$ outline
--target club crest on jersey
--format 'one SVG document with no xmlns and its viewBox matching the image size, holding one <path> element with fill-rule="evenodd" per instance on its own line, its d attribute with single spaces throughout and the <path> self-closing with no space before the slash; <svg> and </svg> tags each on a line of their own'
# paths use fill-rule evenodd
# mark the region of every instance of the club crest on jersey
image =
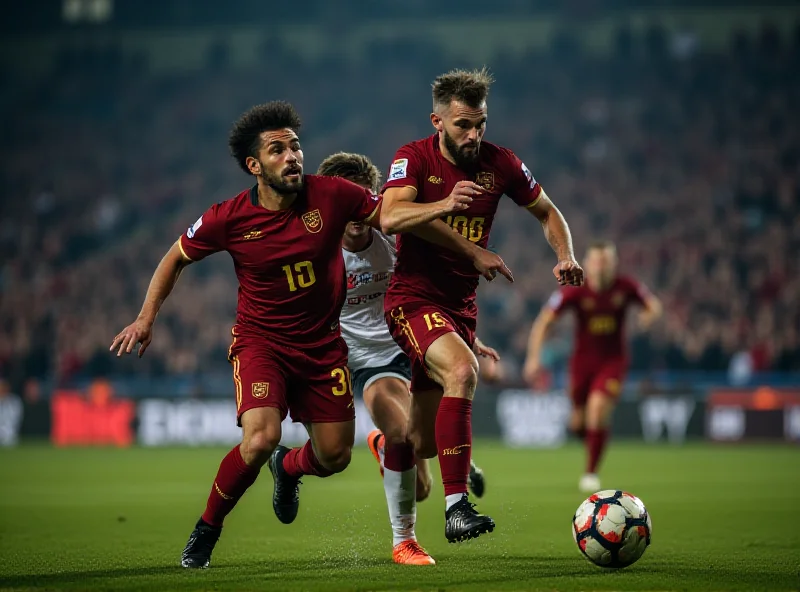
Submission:
<svg viewBox="0 0 800 592">
<path fill-rule="evenodd" d="M 494 176 L 492 172 L 480 172 L 476 174 L 475 183 L 483 188 L 488 191 L 491 191 L 494 187 Z"/>
<path fill-rule="evenodd" d="M 264 399 L 268 396 L 269 392 L 269 382 L 257 382 L 252 384 L 252 396 L 257 399 Z"/>
<path fill-rule="evenodd" d="M 302 215 L 302 219 L 306 228 L 308 232 L 313 233 L 318 233 L 321 229 L 323 225 L 323 221 L 319 209 L 315 209 Z"/>
<path fill-rule="evenodd" d="M 622 306 L 624 302 L 625 298 L 623 294 L 619 292 L 615 292 L 611 297 L 611 301 L 614 307 L 618 308 Z"/>
</svg>

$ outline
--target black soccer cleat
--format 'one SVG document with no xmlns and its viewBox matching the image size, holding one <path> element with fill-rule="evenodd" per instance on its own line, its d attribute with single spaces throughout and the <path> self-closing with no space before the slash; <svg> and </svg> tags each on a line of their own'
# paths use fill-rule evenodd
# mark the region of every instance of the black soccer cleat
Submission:
<svg viewBox="0 0 800 592">
<path fill-rule="evenodd" d="M 471 491 L 477 498 L 481 498 L 484 494 L 485 490 L 485 479 L 483 470 L 475 465 L 474 461 L 470 460 L 470 471 L 468 477 L 468 484 Z"/>
<path fill-rule="evenodd" d="M 212 552 L 221 534 L 221 527 L 213 527 L 204 522 L 201 518 L 197 523 L 189 538 L 181 557 L 181 566 L 185 568 L 203 569 L 209 567 Z"/>
<path fill-rule="evenodd" d="M 485 533 L 491 532 L 495 529 L 495 524 L 492 518 L 478 513 L 474 508 L 476 505 L 470 502 L 468 497 L 465 493 L 461 500 L 452 506 L 445 514 L 446 521 L 445 528 L 445 535 L 449 543 L 465 541 L 471 539 L 476 538 Z"/>
<path fill-rule="evenodd" d="M 269 462 L 269 467 L 274 479 L 273 506 L 274 511 L 279 521 L 285 524 L 290 524 L 295 520 L 299 509 L 299 491 L 300 479 L 287 474 L 283 466 L 283 459 L 290 449 L 279 444 L 270 457 Z"/>
</svg>

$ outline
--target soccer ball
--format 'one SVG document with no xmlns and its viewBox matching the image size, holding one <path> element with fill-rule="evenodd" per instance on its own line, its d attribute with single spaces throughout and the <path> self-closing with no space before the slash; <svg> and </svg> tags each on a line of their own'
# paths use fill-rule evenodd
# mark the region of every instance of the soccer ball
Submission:
<svg viewBox="0 0 800 592">
<path fill-rule="evenodd" d="M 650 516 L 642 501 L 632 494 L 618 490 L 603 490 L 592 495 L 579 506 L 573 518 L 572 536 L 580 550 L 590 561 L 599 566 L 610 568 L 620 568 L 633 564 L 643 555 L 651 540 L 652 525 Z"/>
</svg>

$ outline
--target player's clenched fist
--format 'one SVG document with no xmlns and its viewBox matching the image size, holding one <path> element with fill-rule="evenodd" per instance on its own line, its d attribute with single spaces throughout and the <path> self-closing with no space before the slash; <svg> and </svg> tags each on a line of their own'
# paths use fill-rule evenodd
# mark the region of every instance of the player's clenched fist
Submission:
<svg viewBox="0 0 800 592">
<path fill-rule="evenodd" d="M 579 286 L 583 285 L 584 279 L 584 274 L 583 270 L 575 260 L 564 260 L 566 261 L 561 261 L 554 267 L 553 272 L 559 284 L 563 286 Z"/>
<path fill-rule="evenodd" d="M 142 319 L 138 319 L 125 328 L 115 337 L 111 345 L 110 351 L 117 349 L 117 355 L 119 358 L 123 353 L 130 354 L 137 343 L 142 343 L 138 351 L 138 356 L 141 357 L 150 343 L 152 338 L 152 323 Z"/>
<path fill-rule="evenodd" d="M 447 213 L 459 211 L 466 209 L 473 200 L 474 196 L 480 195 L 482 191 L 480 186 L 470 181 L 459 181 L 454 187 L 450 195 L 444 201 Z"/>
</svg>

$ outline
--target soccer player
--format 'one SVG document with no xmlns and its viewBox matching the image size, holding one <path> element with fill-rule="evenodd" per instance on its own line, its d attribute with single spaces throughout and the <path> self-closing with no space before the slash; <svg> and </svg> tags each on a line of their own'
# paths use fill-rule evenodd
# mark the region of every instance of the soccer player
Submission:
<svg viewBox="0 0 800 592">
<path fill-rule="evenodd" d="M 563 312 L 572 311 L 576 317 L 576 342 L 570 365 L 572 410 L 570 420 L 570 430 L 584 440 L 587 453 L 586 471 L 579 481 L 579 489 L 588 494 L 602 489 L 597 471 L 607 440 L 612 413 L 624 379 L 627 363 L 624 339 L 624 325 L 628 309 L 635 305 L 643 307 L 639 316 L 640 327 L 647 328 L 661 315 L 662 307 L 658 299 L 641 284 L 632 279 L 617 274 L 617 253 L 613 242 L 600 241 L 591 244 L 585 257 L 586 285 L 579 288 L 563 288 L 553 294 L 536 319 L 530 333 L 527 357 L 523 371 L 525 380 L 533 385 L 540 367 L 541 348 L 549 328 Z"/>
<path fill-rule="evenodd" d="M 479 275 L 448 252 L 421 242 L 415 235 L 401 234 L 397 240 L 397 263 L 385 300 L 385 316 L 393 337 L 412 362 L 411 391 L 413 395 L 409 437 L 415 448 L 404 453 L 428 458 L 438 455 L 445 496 L 445 537 L 451 542 L 473 538 L 494 529 L 494 520 L 476 512 L 466 493 L 471 453 L 471 409 L 479 368 L 473 349 L 477 312 L 475 297 Z M 494 216 L 501 196 L 506 194 L 538 220 L 559 261 L 553 271 L 561 285 L 581 285 L 584 275 L 573 254 L 571 236 L 565 220 L 520 159 L 510 150 L 482 141 L 486 129 L 488 93 L 492 78 L 486 69 L 475 71 L 456 70 L 440 76 L 433 82 L 433 112 L 430 117 L 435 134 L 403 146 L 397 151 L 384 188 L 382 230 L 388 234 L 403 232 L 396 223 L 407 215 L 433 213 L 469 240 L 481 246 L 487 245 Z M 445 212 L 447 202 L 458 194 L 467 198 L 454 212 Z"/>
<path fill-rule="evenodd" d="M 256 184 L 233 198 L 211 206 L 172 246 L 154 273 L 138 318 L 115 337 L 110 349 L 118 354 L 131 353 L 138 342 L 141 357 L 151 342 L 154 318 L 186 266 L 221 250 L 230 253 L 239 283 L 237 315 L 229 357 L 233 369 L 238 423 L 242 428 L 242 441 L 225 456 L 213 482 L 205 510 L 191 534 L 180 562 L 186 568 L 207 568 L 224 519 L 255 480 L 267 461 L 274 479 L 273 508 L 280 522 L 291 523 L 298 513 L 300 476 L 307 475 L 326 477 L 345 469 L 350 461 L 354 435 L 354 412 L 346 345 L 340 336 L 339 317 L 345 294 L 341 241 L 347 222 L 358 221 L 378 227 L 380 220 L 380 200 L 372 192 L 343 179 L 303 175 L 303 154 L 299 139 L 300 117 L 289 103 L 276 101 L 251 108 L 234 124 L 229 141 L 232 154 L 243 171 L 256 177 Z M 399 224 L 407 230 L 420 223 L 419 232 L 471 259 L 485 275 L 509 272 L 498 256 L 473 246 L 432 216 L 409 216 Z M 287 414 L 307 427 L 310 438 L 303 446 L 290 450 L 280 445 L 281 423 Z"/>
<path fill-rule="evenodd" d="M 409 389 L 411 374 L 410 361 L 393 340 L 383 318 L 384 296 L 396 262 L 395 237 L 385 235 L 363 223 L 350 222 L 343 237 L 342 249 L 347 275 L 347 295 L 340 319 L 342 334 L 349 348 L 348 366 L 352 372 L 354 393 L 363 399 L 377 429 L 368 435 L 368 444 L 380 467 L 393 531 L 393 559 L 397 564 L 434 565 L 434 560 L 417 542 L 415 532 L 416 502 L 428 498 L 432 481 L 427 459 L 415 459 L 406 446 L 411 396 Z M 358 154 L 338 153 L 324 159 L 316 174 L 342 177 L 373 191 L 379 190 L 380 172 L 368 157 Z M 470 467 L 469 480 L 470 489 L 480 498 L 483 494 L 485 483 L 483 472 L 473 462 Z M 496 351 L 485 346 L 476 338 L 474 348 L 476 354 L 496 362 L 499 358 Z M 497 365 L 482 363 L 481 368 L 482 377 L 491 381 L 497 376 Z M 397 444 L 404 457 L 396 455 Z"/>
</svg>

